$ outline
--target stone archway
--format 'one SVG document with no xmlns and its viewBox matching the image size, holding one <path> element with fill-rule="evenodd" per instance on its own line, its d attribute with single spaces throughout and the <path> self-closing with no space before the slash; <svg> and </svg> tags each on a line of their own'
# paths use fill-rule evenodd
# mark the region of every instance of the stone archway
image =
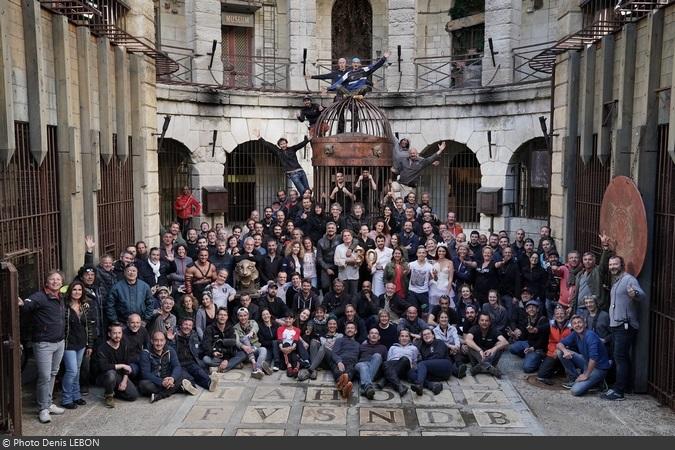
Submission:
<svg viewBox="0 0 675 450">
<path fill-rule="evenodd" d="M 186 185 L 191 186 L 190 167 L 192 162 L 190 149 L 178 140 L 170 138 L 164 138 L 161 149 L 158 154 L 158 176 L 160 208 L 160 221 L 163 227 L 167 227 L 171 222 L 176 220 L 176 215 L 173 206 L 175 199 L 182 192 L 182 187 Z"/>
<path fill-rule="evenodd" d="M 353 57 L 358 57 L 365 61 L 371 59 L 372 53 L 372 44 L 373 14 L 370 1 L 364 0 L 343 0 L 334 2 L 331 14 L 331 39 L 332 45 L 331 50 L 332 60 L 336 61 L 343 56 L 349 60 Z"/>
</svg>

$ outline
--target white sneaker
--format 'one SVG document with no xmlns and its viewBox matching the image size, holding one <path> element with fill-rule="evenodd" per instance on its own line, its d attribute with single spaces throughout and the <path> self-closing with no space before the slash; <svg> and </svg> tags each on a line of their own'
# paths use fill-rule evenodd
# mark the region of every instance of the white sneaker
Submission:
<svg viewBox="0 0 675 450">
<path fill-rule="evenodd" d="M 210 375 L 209 391 L 213 393 L 216 389 L 218 385 L 219 380 L 217 374 L 215 372 Z"/>
<path fill-rule="evenodd" d="M 65 409 L 52 404 L 49 408 L 48 410 L 50 414 L 59 415 L 60 415 L 65 413 Z"/>
<path fill-rule="evenodd" d="M 187 379 L 183 379 L 181 385 L 183 389 L 183 390 L 191 395 L 197 395 L 199 392 L 197 388 L 193 385 L 191 381 Z"/>
<path fill-rule="evenodd" d="M 51 422 L 51 418 L 50 414 L 49 409 L 44 409 L 39 412 L 39 421 L 44 424 L 45 423 L 49 423 Z"/>
</svg>

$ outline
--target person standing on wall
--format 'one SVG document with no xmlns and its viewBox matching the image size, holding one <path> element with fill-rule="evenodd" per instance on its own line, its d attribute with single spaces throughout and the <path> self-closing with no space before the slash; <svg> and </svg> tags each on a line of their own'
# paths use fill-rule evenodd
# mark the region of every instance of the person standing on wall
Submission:
<svg viewBox="0 0 675 450">
<path fill-rule="evenodd" d="M 193 217 L 201 215 L 201 203 L 192 195 L 192 192 L 189 186 L 185 185 L 182 190 L 182 194 L 177 197 L 174 206 L 176 212 L 177 220 L 180 226 L 181 234 L 186 233 L 191 226 Z"/>
</svg>

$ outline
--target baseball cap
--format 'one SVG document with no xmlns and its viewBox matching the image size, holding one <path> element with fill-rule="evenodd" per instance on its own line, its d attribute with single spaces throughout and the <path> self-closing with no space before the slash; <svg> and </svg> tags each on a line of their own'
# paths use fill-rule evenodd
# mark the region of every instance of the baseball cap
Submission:
<svg viewBox="0 0 675 450">
<path fill-rule="evenodd" d="M 278 286 L 276 282 L 272 281 L 268 281 L 267 285 L 268 289 L 272 287 L 277 288 L 278 288 Z"/>
<path fill-rule="evenodd" d="M 522 288 L 521 293 L 525 293 L 526 292 L 530 294 L 531 295 L 533 295 L 533 293 L 531 289 L 528 287 L 526 286 Z"/>
<path fill-rule="evenodd" d="M 353 58 L 352 59 L 352 63 L 356 63 L 359 62 L 359 63 L 361 62 L 360 58 L 356 57 L 355 57 Z"/>
<path fill-rule="evenodd" d="M 535 300 L 531 300 L 527 302 L 525 306 L 528 307 L 532 305 L 536 306 L 538 309 L 539 305 L 539 302 Z"/>
</svg>

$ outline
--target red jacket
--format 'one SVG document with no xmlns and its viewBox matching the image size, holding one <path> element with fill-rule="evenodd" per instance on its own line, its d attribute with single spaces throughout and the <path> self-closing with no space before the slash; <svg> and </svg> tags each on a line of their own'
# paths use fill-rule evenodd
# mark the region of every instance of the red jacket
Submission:
<svg viewBox="0 0 675 450">
<path fill-rule="evenodd" d="M 548 345 L 547 348 L 547 356 L 555 359 L 556 355 L 557 344 L 564 338 L 572 333 L 571 324 L 566 320 L 561 329 L 558 325 L 553 319 L 550 325 Z"/>
<path fill-rule="evenodd" d="M 174 204 L 174 208 L 179 219 L 188 219 L 198 215 L 201 213 L 201 204 L 197 201 L 195 197 L 191 195 L 185 195 L 183 194 L 178 196 Z"/>
</svg>

